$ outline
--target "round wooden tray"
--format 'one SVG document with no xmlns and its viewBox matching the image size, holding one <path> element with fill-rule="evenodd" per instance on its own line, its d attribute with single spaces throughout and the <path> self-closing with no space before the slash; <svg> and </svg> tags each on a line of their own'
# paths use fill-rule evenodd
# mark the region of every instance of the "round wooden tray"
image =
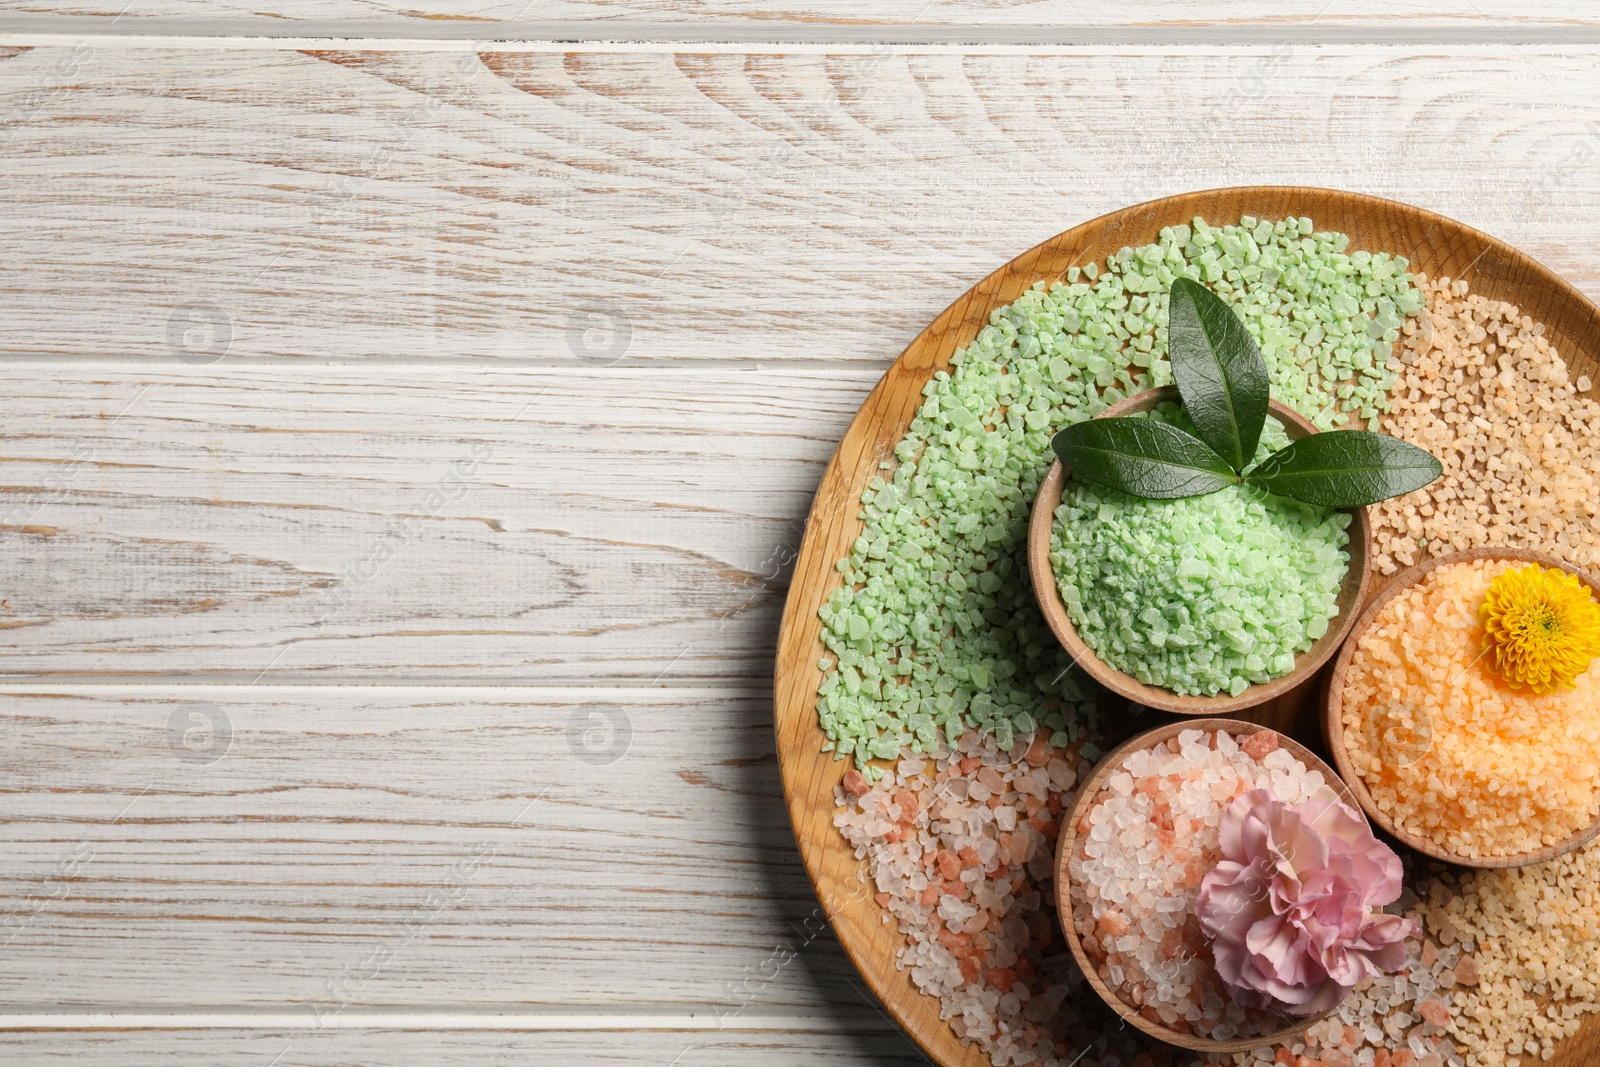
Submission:
<svg viewBox="0 0 1600 1067">
<path fill-rule="evenodd" d="M 894 923 L 881 923 L 882 911 L 854 879 L 862 866 L 833 824 L 833 791 L 848 765 L 820 749 L 824 739 L 814 711 L 823 654 L 817 610 L 841 579 L 834 567 L 860 533 L 859 496 L 892 453 L 922 400 L 921 388 L 957 351 L 972 341 L 992 310 L 1014 300 L 1036 281 L 1059 281 L 1069 267 L 1103 259 L 1121 247 L 1155 241 L 1162 227 L 1189 222 L 1198 215 L 1219 226 L 1249 215 L 1270 219 L 1309 216 L 1318 229 L 1348 233 L 1354 248 L 1403 254 L 1417 272 L 1470 279 L 1474 292 L 1519 304 L 1524 312 L 1542 323 L 1574 374 L 1600 375 L 1593 353 L 1600 352 L 1600 310 L 1553 272 L 1504 243 L 1448 218 L 1411 206 L 1359 194 L 1314 188 L 1257 186 L 1194 192 L 1126 208 L 1075 227 L 1016 257 L 963 294 L 912 341 L 864 402 L 824 473 L 815 498 L 783 614 L 775 666 L 775 729 L 780 769 L 790 818 L 808 874 L 842 945 L 893 1019 L 942 1067 L 986 1067 L 989 1059 L 975 1046 L 964 1048 L 939 1013 L 939 1001 L 921 993 L 894 963 L 903 939 Z M 1238 715 L 1319 746 L 1319 694 L 1323 672 L 1307 684 Z M 1376 575 L 1370 595 L 1383 585 Z"/>
</svg>

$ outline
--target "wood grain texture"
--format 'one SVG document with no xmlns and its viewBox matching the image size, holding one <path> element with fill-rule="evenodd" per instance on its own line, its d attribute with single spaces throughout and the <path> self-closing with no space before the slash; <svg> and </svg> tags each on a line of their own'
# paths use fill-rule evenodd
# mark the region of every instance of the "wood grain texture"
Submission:
<svg viewBox="0 0 1600 1067">
<path fill-rule="evenodd" d="M 1355 621 L 1371 576 L 1371 527 L 1366 507 L 1350 509 L 1348 564 L 1336 601 L 1338 611 L 1323 636 L 1296 657 L 1293 669 L 1277 678 L 1251 685 L 1235 696 L 1224 691 L 1208 696 L 1178 694 L 1167 688 L 1147 685 L 1102 660 L 1079 635 L 1061 598 L 1050 558 L 1054 519 L 1069 473 L 1058 458 L 1052 463 L 1038 491 L 1030 513 L 1027 548 L 1028 568 L 1036 601 L 1049 628 L 1075 663 L 1104 687 L 1127 701 L 1174 714 L 1217 716 L 1244 710 L 1270 701 L 1303 685 L 1335 654 Z M 1160 402 L 1181 400 L 1176 385 L 1147 390 L 1103 409 L 1095 418 L 1115 418 L 1152 410 Z M 1269 399 L 1268 411 L 1284 428 L 1291 442 L 1317 432 L 1315 425 L 1284 404 Z"/>
<path fill-rule="evenodd" d="M 294 1012 L 305 1025 L 395 1006 L 473 1011 L 524 1007 L 698 1013 L 732 1029 L 751 1016 L 817 1015 L 885 1027 L 822 916 L 795 853 L 779 792 L 766 694 L 723 690 L 143 686 L 11 692 L 0 697 L 0 820 L 8 860 L 0 874 L 0 996 L 9 1011 L 92 1009 L 270 1009 Z"/>
<path fill-rule="evenodd" d="M 853 504 L 902 436 L 922 400 L 921 388 L 984 325 L 991 309 L 1009 302 L 1036 281 L 1055 281 L 1071 266 L 1102 258 L 1122 246 L 1153 241 L 1161 228 L 1202 214 L 1213 218 L 1311 216 L 1322 226 L 1350 234 L 1353 247 L 1400 253 L 1428 275 L 1469 276 L 1476 293 L 1518 304 L 1540 322 L 1578 374 L 1595 372 L 1600 348 L 1600 310 L 1549 269 L 1501 241 L 1449 219 L 1397 202 L 1325 190 L 1272 187 L 1246 187 L 1189 194 L 1127 208 L 1059 234 L 994 271 L 937 317 L 894 363 L 861 407 L 823 476 L 784 610 L 775 681 L 775 711 L 779 758 L 790 816 L 810 875 L 845 948 L 898 1023 L 940 1064 L 979 1067 L 986 1059 L 974 1048 L 963 1048 L 938 1015 L 938 1002 L 917 992 L 908 973 L 892 966 L 903 938 L 894 928 L 880 925 L 876 903 L 843 897 L 841 888 L 853 884 L 860 863 L 833 825 L 834 791 L 847 765 L 820 750 L 825 739 L 814 711 L 823 653 L 817 610 L 840 581 L 833 564 L 846 553 L 862 526 Z M 1239 713 L 1239 718 L 1273 727 L 1310 744 L 1318 740 L 1320 676 L 1271 702 Z"/>
<path fill-rule="evenodd" d="M 0 154 L 4 154 L 0 358 L 6 358 L 0 503 L 28 514 L 5 522 L 1 601 L 41 610 L 7 633 L 13 679 L 61 674 L 380 681 L 740 681 L 767 671 L 785 556 L 822 463 L 879 370 L 957 294 L 1004 259 L 1078 221 L 1152 196 L 1252 178 L 1346 185 L 1420 202 L 1510 238 L 1600 294 L 1600 258 L 1582 235 L 1600 228 L 1600 144 L 1580 103 L 1593 85 L 1596 50 L 1583 45 L 1318 47 L 1257 38 L 1207 49 L 1115 46 L 1042 56 L 856 54 L 484 53 L 31 47 L 0 48 Z M 721 762 L 764 758 L 765 702 L 739 693 L 603 695 L 673 727 L 632 724 L 658 751 L 594 770 L 563 747 L 573 694 L 514 690 L 208 689 L 187 694 L 233 710 L 238 739 L 270 742 L 201 766 L 171 756 L 166 688 L 121 684 L 56 699 L 0 695 L 7 740 L 5 903 L 28 902 L 92 830 L 110 832 L 77 881 L 97 892 L 52 901 L 0 962 L 10 1005 L 240 1002 L 261 1013 L 258 1032 L 81 1032 L 0 1036 L 10 1061 L 91 1063 L 643 1063 L 918 1063 L 910 1044 L 880 1028 L 858 1036 L 597 1034 L 322 1033 L 285 1054 L 271 1010 L 300 1010 L 437 888 L 485 822 L 547 780 L 571 790 L 529 839 L 502 828 L 481 878 L 355 1005 L 561 1004 L 698 1011 L 739 1004 L 813 906 L 774 811 L 770 766 Z M 416 14 L 387 5 L 140 1 L 125 16 L 368 18 L 419 36 L 456 18 L 757 20 L 741 5 L 438 3 Z M 309 598 L 406 519 L 473 444 L 495 449 L 469 491 L 442 511 L 319 633 Z M 871 1015 L 841 954 L 818 941 L 757 993 L 752 1007 L 810 1020 Z M 1543 0 L 1461 17 L 1442 4 L 1336 3 L 1327 13 L 1397 35 L 1407 26 L 1509 27 L 1588 17 Z M 795 20 L 851 20 L 1071 24 L 1070 4 L 843 8 L 829 0 L 777 13 Z M 1251 0 L 1224 13 L 1266 31 L 1307 11 Z M 1144 1 L 1093 11 L 1097 19 L 1172 23 L 1176 8 Z M 26 12 L 114 12 L 109 4 L 28 0 Z M 553 406 L 515 413 L 548 374 Z M 118 815 L 157 770 L 174 772 Z M 802 372 L 726 372 L 788 362 Z M 631 856 L 660 861 L 644 884 Z"/>
<path fill-rule="evenodd" d="M 419 36 L 426 36 L 430 23 L 565 20 L 607 22 L 633 20 L 719 24 L 803 23 L 817 27 L 875 25 L 1004 25 L 1142 27 L 1219 23 L 1229 29 L 1351 25 L 1408 28 L 1593 26 L 1595 15 L 1558 0 L 1533 0 L 1520 4 L 1499 0 L 1460 5 L 1437 0 L 1408 0 L 1399 4 L 1376 0 L 1300 0 L 1284 3 L 1256 0 L 1176 5 L 1158 0 L 1124 0 L 1114 5 L 1089 6 L 1070 0 L 1026 0 L 992 4 L 974 0 L 880 0 L 866 7 L 843 0 L 809 0 L 777 6 L 745 0 L 531 0 L 433 0 L 420 4 L 350 0 L 274 0 L 266 4 L 224 0 L 108 0 L 31 0 L 7 3 L 8 13 L 103 16 L 132 21 L 160 17 L 388 20 L 402 23 Z"/>
<path fill-rule="evenodd" d="M 861 370 L 608 369 L 352 368 L 235 367 L 226 364 L 153 370 L 67 365 L 42 376 L 33 366 L 0 366 L 4 447 L 0 449 L 0 620 L 8 643 L 0 675 L 183 676 L 238 680 L 383 678 L 681 683 L 689 679 L 769 678 L 778 609 L 820 469 L 871 381 Z"/>
<path fill-rule="evenodd" d="M 9 312 L 0 355 L 171 360 L 214 352 L 227 323 L 226 360 L 529 361 L 571 365 L 611 361 L 854 362 L 880 369 L 955 296 L 1005 259 L 1082 219 L 1161 195 L 1251 180 L 1349 187 L 1423 204 L 1508 239 L 1600 295 L 1600 256 L 1579 235 L 1600 229 L 1600 141 L 1577 102 L 1594 84 L 1596 48 L 1131 47 L 1064 55 L 499 54 L 95 49 L 78 59 L 69 46 L 16 50 L 0 62 L 0 137 L 7 162 L 0 296 Z"/>
<path fill-rule="evenodd" d="M 1349 642 L 1341 649 L 1330 673 L 1322 710 L 1322 735 L 1337 767 L 1366 816 L 1389 835 L 1422 855 L 1465 867 L 1490 869 L 1516 867 L 1542 863 L 1580 848 L 1600 834 L 1600 815 L 1588 826 L 1563 841 L 1529 852 L 1510 856 L 1469 858 L 1455 853 L 1418 834 L 1403 830 L 1377 805 L 1350 758 L 1344 738 L 1343 705 L 1344 682 L 1362 637 L 1392 600 L 1425 580 L 1432 572 L 1444 566 L 1479 560 L 1531 563 L 1572 574 L 1589 587 L 1591 595 L 1600 599 L 1600 579 L 1553 555 L 1523 548 L 1513 549 L 1485 547 L 1429 558 L 1386 579 L 1382 594 L 1371 599 L 1356 622 Z"/>
<path fill-rule="evenodd" d="M 776 1067 L 919 1067 L 927 1062 L 901 1035 L 880 1028 L 822 1034 L 672 1033 L 565 1032 L 526 1034 L 484 1028 L 469 1032 L 388 1029 L 309 1032 L 279 1028 L 269 1023 L 258 1029 L 152 1032 L 105 1029 L 78 1033 L 0 1033 L 0 1055 L 17 1064 L 83 1067 L 308 1067 L 363 1065 L 390 1067 L 526 1067 L 578 1063 L 600 1067 Z"/>
</svg>

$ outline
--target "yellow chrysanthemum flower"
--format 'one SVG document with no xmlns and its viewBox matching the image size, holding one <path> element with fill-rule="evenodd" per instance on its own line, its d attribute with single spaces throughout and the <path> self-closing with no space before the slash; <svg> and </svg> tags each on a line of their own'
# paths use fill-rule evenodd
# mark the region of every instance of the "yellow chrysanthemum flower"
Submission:
<svg viewBox="0 0 1600 1067">
<path fill-rule="evenodd" d="M 1600 652 L 1600 608 L 1587 586 L 1576 577 L 1556 568 L 1544 569 L 1534 563 L 1521 570 L 1508 569 L 1492 581 L 1478 615 L 1486 630 L 1486 652 L 1492 652 L 1493 668 L 1512 688 L 1531 687 L 1536 694 L 1544 695 L 1561 687 L 1570 688 Z"/>
</svg>

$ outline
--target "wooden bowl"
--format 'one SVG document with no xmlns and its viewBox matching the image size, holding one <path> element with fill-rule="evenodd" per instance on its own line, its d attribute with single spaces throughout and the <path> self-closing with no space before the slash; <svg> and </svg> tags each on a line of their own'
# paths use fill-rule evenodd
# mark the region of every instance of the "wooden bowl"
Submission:
<svg viewBox="0 0 1600 1067">
<path fill-rule="evenodd" d="M 1399 829 L 1385 812 L 1380 810 L 1351 761 L 1345 742 L 1345 731 L 1340 710 L 1345 679 L 1360 640 L 1387 604 L 1443 565 L 1476 560 L 1506 560 L 1558 568 L 1581 579 L 1600 600 L 1600 580 L 1548 553 L 1508 546 L 1478 548 L 1433 558 L 1396 574 L 1380 595 L 1371 600 L 1355 625 L 1351 638 L 1341 649 L 1329 680 L 1323 706 L 1323 730 L 1338 772 L 1369 819 L 1396 840 L 1424 855 L 1457 865 L 1476 868 L 1506 868 L 1540 863 L 1577 849 L 1600 834 L 1600 816 L 1586 828 L 1557 844 L 1520 854 L 1503 857 L 1468 858 L 1449 851 L 1433 841 Z"/>
<path fill-rule="evenodd" d="M 1000 266 L 958 297 L 909 344 L 860 407 L 821 478 L 792 577 L 778 637 L 774 681 L 776 747 L 786 806 L 808 876 L 840 942 L 887 1013 L 941 1067 L 989 1067 L 989 1059 L 976 1045 L 964 1046 L 940 1015 L 940 1002 L 915 988 L 909 971 L 895 967 L 903 937 L 856 879 L 863 866 L 833 824 L 833 792 L 848 765 L 825 750 L 815 707 L 824 653 L 817 610 L 842 580 L 833 564 L 847 553 L 861 530 L 860 495 L 886 462 L 895 462 L 894 450 L 923 400 L 922 387 L 986 326 L 991 311 L 1015 299 L 1036 282 L 1058 282 L 1069 267 L 1100 261 L 1123 246 L 1155 241 L 1162 227 L 1191 222 L 1199 214 L 1219 224 L 1248 214 L 1264 218 L 1311 216 L 1319 229 L 1348 233 L 1352 248 L 1404 254 L 1415 269 L 1433 276 L 1469 276 L 1475 293 L 1520 304 L 1523 312 L 1546 325 L 1546 337 L 1559 348 L 1573 375 L 1600 376 L 1600 310 L 1559 275 L 1502 241 L 1444 216 L 1417 207 L 1356 193 L 1300 187 L 1249 186 L 1187 193 L 1117 210 L 1068 229 Z M 1305 738 L 1320 730 L 1320 686 L 1311 682 L 1238 714 Z"/>
<path fill-rule="evenodd" d="M 1281 677 L 1249 686 L 1237 696 L 1224 693 L 1209 697 L 1180 695 L 1166 688 L 1147 685 L 1106 663 L 1080 637 L 1061 598 L 1049 555 L 1054 516 L 1071 471 L 1056 459 L 1040 487 L 1031 512 L 1028 539 L 1028 563 L 1035 595 L 1050 629 L 1078 665 L 1109 690 L 1133 702 L 1167 712 L 1188 715 L 1223 715 L 1266 702 L 1295 689 L 1312 676 L 1337 650 L 1353 624 L 1370 579 L 1371 527 L 1366 507 L 1347 509 L 1352 518 L 1348 547 L 1349 565 L 1336 600 L 1338 613 L 1323 636 L 1296 658 L 1292 671 Z M 1141 392 L 1103 410 L 1096 418 L 1117 417 L 1149 411 L 1162 402 L 1180 399 L 1176 385 Z M 1316 426 L 1286 406 L 1270 400 L 1269 412 L 1282 424 L 1292 442 L 1317 432 Z"/>
<path fill-rule="evenodd" d="M 1290 1039 L 1336 1011 L 1337 1005 L 1322 1013 L 1302 1018 L 1285 1016 L 1285 1027 L 1269 1034 L 1223 1040 L 1210 1039 L 1169 1029 L 1159 1022 L 1153 1022 L 1126 1003 L 1105 984 L 1083 946 L 1073 918 L 1069 866 L 1078 839 L 1077 824 L 1099 799 L 1104 780 L 1118 769 L 1130 754 L 1141 749 L 1150 749 L 1188 730 L 1216 731 L 1225 730 L 1236 738 L 1245 738 L 1266 728 L 1234 719 L 1208 718 L 1177 721 L 1135 736 L 1101 760 L 1081 787 L 1072 809 L 1066 815 L 1058 838 L 1055 871 L 1057 915 L 1073 955 L 1092 988 L 1124 1021 L 1159 1040 L 1191 1050 L 1221 1052 L 1247 1051 Z M 1332 767 L 1291 737 L 1280 733 L 1280 745 L 1310 768 L 1321 772 L 1329 785 L 1352 810 L 1358 810 L 1355 798 Z"/>
</svg>

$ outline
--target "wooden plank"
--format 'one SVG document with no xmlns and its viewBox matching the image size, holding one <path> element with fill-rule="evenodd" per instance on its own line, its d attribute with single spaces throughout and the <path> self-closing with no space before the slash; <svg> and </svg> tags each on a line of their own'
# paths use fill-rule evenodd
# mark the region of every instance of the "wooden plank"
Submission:
<svg viewBox="0 0 1600 1067">
<path fill-rule="evenodd" d="M 211 1067 L 221 1063 L 243 1067 L 319 1067 L 349 1063 L 384 1064 L 388 1067 L 529 1067 L 542 1064 L 579 1063 L 600 1067 L 756 1067 L 922 1067 L 929 1062 L 901 1034 L 883 1029 L 829 1033 L 780 1033 L 566 1032 L 525 1034 L 485 1029 L 477 1032 L 400 1030 L 302 1032 L 269 1027 L 257 1030 L 44 1032 L 0 1033 L 0 1050 L 13 1062 L 40 1065 L 71 1064 L 75 1067 Z"/>
<path fill-rule="evenodd" d="M 776 1013 L 820 1013 L 845 1025 L 884 1025 L 822 916 L 793 845 L 776 774 L 769 696 L 765 692 L 580 689 L 146 686 L 14 689 L 0 697 L 0 811 L 8 857 L 0 876 L 0 998 L 11 1012 L 204 1008 L 285 1010 L 301 1025 L 347 1025 L 375 1008 L 426 1007 L 471 1012 L 558 1006 L 658 1014 L 696 1012 L 730 1028 Z"/>
<path fill-rule="evenodd" d="M 681 683 L 689 679 L 769 678 L 778 612 L 819 471 L 876 374 L 859 370 L 387 367 L 302 369 L 222 365 L 166 368 L 1 365 L 0 616 L 7 642 L 3 675 L 178 676 L 237 680 L 386 678 Z"/>
<path fill-rule="evenodd" d="M 1600 294 L 1600 256 L 1573 235 L 1600 228 L 1600 139 L 1574 104 L 1595 86 L 1596 47 L 1108 47 L 1053 55 L 768 55 L 730 47 L 727 54 L 215 51 L 94 48 L 15 50 L 0 66 L 9 225 L 0 236 L 8 324 L 0 352 L 15 357 L 250 359 L 612 361 L 827 361 L 882 366 L 954 297 L 1009 257 L 1074 223 L 1141 199 L 1243 180 L 1342 186 L 1408 200 L 1487 229 L 1550 263 L 1591 295 Z"/>
<path fill-rule="evenodd" d="M 1595 24 L 1595 16 L 1558 0 L 1484 0 L 1464 6 L 1440 0 L 1291 0 L 1285 4 L 1261 0 L 1192 4 L 1177 8 L 1160 0 L 1124 0 L 1114 5 L 1087 7 L 1072 0 L 1044 0 L 1008 5 L 969 0 L 878 0 L 867 7 L 842 0 L 808 0 L 779 8 L 758 7 L 745 0 L 538 0 L 435 0 L 419 5 L 392 2 L 277 0 L 266 7 L 241 0 L 95 0 L 31 0 L 28 14 L 91 16 L 135 23 L 152 18 L 314 20 L 343 19 L 397 23 L 424 37 L 435 23 L 472 22 L 528 23 L 558 21 L 625 23 L 630 20 L 739 26 L 789 22 L 825 29 L 832 26 L 979 25 L 1065 27 L 1187 27 L 1212 23 L 1228 29 L 1365 26 L 1432 29 L 1464 27 L 1556 27 Z"/>
</svg>

